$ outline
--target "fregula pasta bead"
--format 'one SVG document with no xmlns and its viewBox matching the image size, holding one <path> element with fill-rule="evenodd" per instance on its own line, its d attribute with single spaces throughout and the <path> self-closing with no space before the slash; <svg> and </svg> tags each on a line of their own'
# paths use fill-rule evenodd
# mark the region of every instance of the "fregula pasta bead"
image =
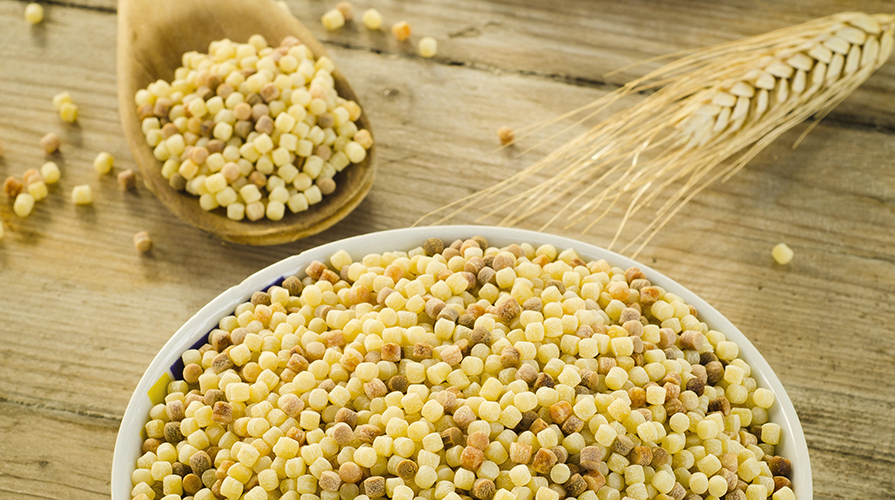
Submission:
<svg viewBox="0 0 895 500">
<path fill-rule="evenodd" d="M 47 162 L 41 166 L 40 171 L 41 176 L 46 184 L 54 184 L 60 180 L 61 176 L 61 172 L 58 166 L 55 162 Z"/>
<path fill-rule="evenodd" d="M 59 137 L 52 133 L 48 133 L 40 139 L 40 145 L 46 154 L 52 154 L 58 151 L 60 146 L 60 142 Z"/>
<path fill-rule="evenodd" d="M 377 30 L 381 27 L 383 18 L 381 14 L 375 8 L 370 8 L 365 11 L 362 17 L 362 21 L 367 28 L 371 30 Z"/>
<path fill-rule="evenodd" d="M 772 255 L 774 259 L 778 264 L 785 265 L 792 261 L 794 254 L 793 250 L 789 246 L 784 243 L 779 243 L 773 247 L 772 251 Z"/>
<path fill-rule="evenodd" d="M 327 12 L 322 16 L 321 21 L 325 28 L 330 31 L 335 30 L 342 27 L 346 20 L 343 13 L 338 9 L 334 9 Z"/>
<path fill-rule="evenodd" d="M 100 152 L 95 159 L 93 163 L 94 169 L 100 174 L 106 174 L 110 172 L 112 168 L 114 162 L 114 158 L 109 153 L 105 152 Z"/>
<path fill-rule="evenodd" d="M 397 23 L 392 26 L 392 32 L 396 39 L 400 41 L 406 41 L 409 37 L 411 33 L 410 25 L 406 21 L 402 21 Z"/>
<path fill-rule="evenodd" d="M 31 214 L 35 201 L 34 197 L 28 193 L 20 193 L 16 196 L 13 208 L 15 214 L 20 217 L 26 217 Z"/>
<path fill-rule="evenodd" d="M 40 4 L 36 3 L 30 3 L 26 5 L 24 14 L 25 18 L 30 24 L 34 25 L 38 24 L 42 22 L 44 18 L 44 9 Z"/>
<path fill-rule="evenodd" d="M 422 37 L 418 43 L 418 48 L 420 56 L 426 58 L 431 58 L 435 56 L 437 52 L 437 42 L 435 38 L 429 37 Z"/>
</svg>

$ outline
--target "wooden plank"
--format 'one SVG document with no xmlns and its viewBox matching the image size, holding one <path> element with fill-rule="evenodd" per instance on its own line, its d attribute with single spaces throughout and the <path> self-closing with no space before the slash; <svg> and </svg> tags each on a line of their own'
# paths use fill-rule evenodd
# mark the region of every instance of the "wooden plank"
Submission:
<svg viewBox="0 0 895 500">
<path fill-rule="evenodd" d="M 891 433 L 879 433 L 872 424 L 868 425 L 868 418 L 882 422 L 891 421 L 895 413 L 895 405 L 891 402 L 876 401 L 870 406 L 863 397 L 832 390 L 823 392 L 799 387 L 787 390 L 790 396 L 796 395 L 797 400 L 809 400 L 813 403 L 804 405 L 797 403 L 796 408 L 806 434 L 814 481 L 814 498 L 833 499 L 871 498 L 880 499 L 889 497 L 895 482 L 889 472 L 895 468 L 895 461 L 891 452 L 892 438 Z"/>
<path fill-rule="evenodd" d="M 357 20 L 334 32 L 328 32 L 321 26 L 320 17 L 335 4 L 308 0 L 287 0 L 292 12 L 323 42 L 383 54 L 409 56 L 415 54 L 415 42 L 422 36 L 433 36 L 439 40 L 438 63 L 462 65 L 557 79 L 578 85 L 603 87 L 620 85 L 658 66 L 658 62 L 632 68 L 612 76 L 607 73 L 648 59 L 752 36 L 841 12 L 890 13 L 892 4 L 883 0 L 814 0 L 810 2 L 791 0 L 777 2 L 689 0 L 657 3 L 649 0 L 621 1 L 559 0 L 546 3 L 515 0 L 462 0 L 450 2 L 385 0 L 376 2 L 375 8 L 383 13 L 385 32 L 371 33 Z M 895 65 L 890 63 L 883 67 L 828 117 L 830 121 L 891 129 L 895 127 Z M 414 32 L 410 42 L 399 43 L 388 33 L 391 23 L 408 20 Z M 115 10 L 116 0 L 62 0 L 67 4 L 108 11 Z M 565 102 L 557 111 L 573 109 L 587 102 Z M 358 17 L 368 5 L 358 4 Z"/>
<path fill-rule="evenodd" d="M 0 400 L 0 430 L 3 436 L 2 452 L 4 457 L 0 464 L 0 497 L 9 500 L 55 499 L 98 499 L 109 498 L 110 479 L 109 474 L 118 421 L 42 409 L 27 408 Z"/>
<path fill-rule="evenodd" d="M 8 203 L 0 203 L 0 217 L 7 233 L 0 250 L 0 423 L 7 439 L 0 441 L 0 491 L 3 498 L 93 498 L 106 492 L 115 427 L 142 372 L 170 335 L 207 301 L 261 267 L 323 242 L 376 230 L 410 225 L 425 213 L 526 166 L 534 157 L 514 158 L 514 149 L 496 152 L 495 129 L 504 124 L 532 123 L 569 105 L 599 97 L 605 90 L 517 72 L 484 71 L 472 65 L 454 66 L 333 46 L 334 56 L 356 88 L 376 127 L 380 154 L 380 172 L 369 198 L 346 220 L 320 235 L 289 245 L 261 249 L 224 244 L 176 221 L 146 189 L 122 194 L 112 177 L 98 178 L 90 165 L 98 150 L 114 153 L 118 169 L 133 167 L 117 119 L 114 73 L 114 17 L 111 13 L 51 6 L 49 29 L 34 32 L 20 20 L 20 3 L 0 2 L 0 31 L 9 37 L 0 46 L 0 78 L 5 92 L 0 104 L 0 134 L 9 151 L 0 164 L 0 177 L 37 167 L 44 159 L 36 144 L 41 135 L 54 130 L 63 138 L 62 182 L 28 219 L 17 219 Z M 819 498 L 885 498 L 891 488 L 893 429 L 879 425 L 895 418 L 895 392 L 879 388 L 895 360 L 895 342 L 885 320 L 895 317 L 895 212 L 895 174 L 890 167 L 895 135 L 828 124 L 818 127 L 796 152 L 788 148 L 798 133 L 787 134 L 729 182 L 709 188 L 676 218 L 641 255 L 642 261 L 671 276 L 719 308 L 756 344 L 784 383 L 801 417 L 810 448 Z M 62 127 L 49 100 L 60 90 L 69 90 L 82 109 L 79 127 Z M 92 208 L 75 207 L 67 200 L 72 185 L 91 183 L 97 200 Z M 58 469 L 39 467 L 45 454 L 53 465 L 77 452 L 90 458 L 70 476 Z M 575 229 L 550 231 L 605 246 L 616 228 L 608 224 L 583 237 Z M 771 263 L 770 247 L 785 240 L 797 251 L 793 263 L 783 268 Z M 149 257 L 136 254 L 130 239 L 137 230 L 148 230 L 157 245 Z M 58 451 L 27 445 L 51 438 L 63 439 Z M 47 490 L 50 481 L 74 484 L 84 489 Z M 472 222 L 481 212 L 469 212 L 454 222 Z M 522 225 L 534 230 L 544 218 Z"/>
</svg>

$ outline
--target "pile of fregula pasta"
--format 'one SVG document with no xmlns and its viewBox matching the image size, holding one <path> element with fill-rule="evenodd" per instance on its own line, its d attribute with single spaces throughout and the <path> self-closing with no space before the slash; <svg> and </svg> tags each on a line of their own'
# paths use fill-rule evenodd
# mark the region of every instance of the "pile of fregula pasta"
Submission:
<svg viewBox="0 0 895 500">
<path fill-rule="evenodd" d="M 313 261 L 303 274 L 256 293 L 209 333 L 205 346 L 183 353 L 183 377 L 169 384 L 167 398 L 150 411 L 142 452 L 133 475 L 133 499 L 364 500 L 386 497 L 397 500 L 579 500 L 662 499 L 792 500 L 790 461 L 775 454 L 782 427 L 767 420 L 776 396 L 758 385 L 735 344 L 699 320 L 696 309 L 654 284 L 637 268 L 622 269 L 604 261 L 585 262 L 573 251 L 522 243 L 496 249 L 480 236 L 447 244 L 433 237 L 414 250 L 365 255 L 359 262 L 340 250 L 325 263 Z"/>
<path fill-rule="evenodd" d="M 332 73 L 336 67 L 326 55 L 318 58 L 294 37 L 288 37 L 277 47 L 270 47 L 261 35 L 253 35 L 246 44 L 223 40 L 212 42 L 206 55 L 191 51 L 185 54 L 172 82 L 160 80 L 137 92 L 135 99 L 143 131 L 156 159 L 162 162 L 161 172 L 172 188 L 198 196 L 201 209 L 211 211 L 223 206 L 231 220 L 281 220 L 288 210 L 294 213 L 306 210 L 336 190 L 335 175 L 352 164 L 363 162 L 373 142 L 370 132 L 355 125 L 362 112 L 359 105 L 338 95 Z"/>
</svg>

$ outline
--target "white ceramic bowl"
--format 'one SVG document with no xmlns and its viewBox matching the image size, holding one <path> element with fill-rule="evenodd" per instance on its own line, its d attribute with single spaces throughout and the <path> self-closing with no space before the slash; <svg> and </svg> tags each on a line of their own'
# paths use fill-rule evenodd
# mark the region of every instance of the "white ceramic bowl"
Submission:
<svg viewBox="0 0 895 500">
<path fill-rule="evenodd" d="M 610 251 L 571 239 L 537 232 L 508 228 L 481 226 L 440 226 L 391 230 L 349 238 L 314 248 L 276 263 L 252 275 L 238 285 L 225 291 L 201 309 L 176 332 L 156 356 L 140 380 L 128 405 L 119 430 L 114 451 L 111 486 L 113 500 L 130 500 L 131 476 L 142 447 L 141 432 L 153 403 L 163 399 L 167 382 L 182 371 L 181 353 L 205 342 L 208 333 L 217 326 L 220 318 L 232 313 L 237 305 L 250 299 L 252 293 L 280 282 L 284 277 L 300 273 L 314 260 L 325 261 L 338 250 L 344 249 L 356 260 L 367 254 L 411 249 L 421 245 L 428 237 L 437 236 L 448 242 L 477 235 L 485 236 L 492 245 L 505 246 L 512 243 L 551 244 L 560 250 L 572 248 L 585 260 L 606 259 L 610 264 L 623 268 L 638 266 L 651 282 L 679 296 L 697 308 L 702 320 L 714 329 L 721 331 L 740 347 L 740 357 L 753 368 L 753 375 L 759 386 L 771 389 L 776 396 L 776 403 L 770 411 L 770 419 L 783 427 L 783 442 L 776 448 L 779 454 L 790 459 L 793 465 L 793 489 L 798 500 L 812 500 L 812 479 L 807 446 L 796 412 L 783 386 L 761 354 L 733 324 L 706 302 L 676 282 L 649 267 Z"/>
</svg>

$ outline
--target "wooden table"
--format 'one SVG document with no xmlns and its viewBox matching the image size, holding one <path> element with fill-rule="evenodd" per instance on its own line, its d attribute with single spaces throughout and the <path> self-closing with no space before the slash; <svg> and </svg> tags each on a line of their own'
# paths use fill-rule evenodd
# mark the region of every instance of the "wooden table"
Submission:
<svg viewBox="0 0 895 500">
<path fill-rule="evenodd" d="M 605 79 L 605 72 L 654 56 L 740 38 L 841 11 L 893 12 L 892 2 L 847 0 L 714 2 L 453 0 L 360 2 L 358 10 L 375 5 L 389 24 L 405 19 L 415 34 L 439 39 L 439 55 L 432 61 L 415 56 L 413 46 L 351 24 L 337 32 L 325 32 L 318 19 L 335 1 L 288 0 L 291 8 L 325 44 L 353 84 L 375 126 L 380 168 L 372 193 L 351 216 L 324 233 L 292 244 L 260 249 L 227 244 L 176 221 L 148 191 L 120 192 L 113 176 L 97 177 L 90 162 L 103 149 L 116 156 L 116 170 L 133 167 L 118 121 L 115 74 L 115 0 L 58 0 L 46 6 L 46 22 L 33 28 L 23 20 L 24 1 L 0 0 L 0 136 L 8 150 L 0 165 L 0 178 L 39 166 L 45 159 L 36 142 L 49 131 L 62 137 L 62 181 L 26 220 L 14 216 L 10 203 L 0 203 L 0 218 L 6 229 L 0 255 L 0 499 L 83 499 L 108 497 L 113 444 L 126 404 L 145 367 L 173 332 L 208 300 L 262 267 L 313 246 L 352 235 L 409 225 L 427 212 L 521 168 L 537 156 L 517 158 L 513 150 L 495 151 L 498 126 L 520 127 L 578 107 L 655 65 L 645 65 Z M 790 147 L 800 131 L 787 133 L 729 182 L 711 187 L 695 200 L 645 249 L 640 259 L 684 284 L 726 314 L 759 348 L 784 383 L 801 419 L 811 453 L 816 499 L 891 499 L 895 486 L 895 393 L 890 384 L 895 357 L 895 220 L 895 66 L 891 61 L 832 113 L 794 152 Z M 81 109 L 77 126 L 61 124 L 51 103 L 52 95 L 67 89 Z M 94 187 L 94 206 L 77 208 L 68 200 L 72 186 L 86 183 Z M 613 236 L 614 224 L 581 236 L 577 230 L 555 232 L 605 246 Z M 789 266 L 774 265 L 769 249 L 784 240 L 796 251 Z M 139 230 L 149 231 L 156 245 L 150 255 L 138 255 L 130 238 Z M 469 223 L 479 212 L 454 219 Z"/>
</svg>

